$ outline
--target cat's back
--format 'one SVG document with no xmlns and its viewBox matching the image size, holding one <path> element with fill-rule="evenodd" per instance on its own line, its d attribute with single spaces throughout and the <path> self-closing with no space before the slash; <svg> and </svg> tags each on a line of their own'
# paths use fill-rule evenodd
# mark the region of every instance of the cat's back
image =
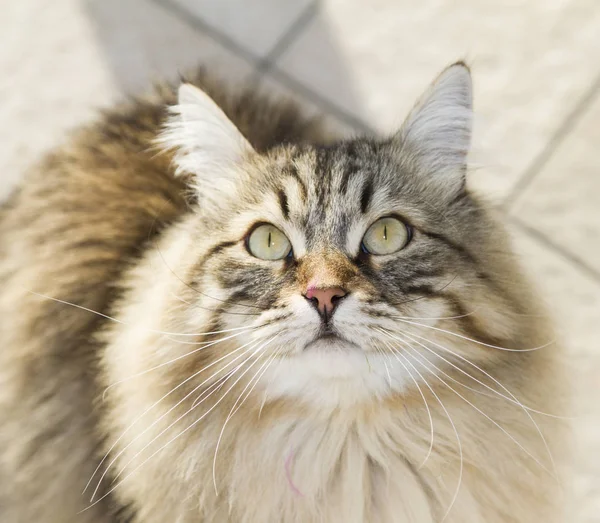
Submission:
<svg viewBox="0 0 600 523">
<path fill-rule="evenodd" d="M 0 208 L 0 392 L 0 517 L 0 521 L 44 521 L 65 523 L 84 507 L 80 492 L 95 467 L 98 442 L 93 404 L 96 395 L 93 378 L 97 348 L 92 340 L 97 329 L 106 321 L 102 316 L 64 304 L 69 303 L 104 314 L 110 314 L 110 306 L 121 290 L 120 275 L 148 248 L 152 248 L 157 233 L 189 211 L 183 181 L 174 176 L 169 154 L 157 152 L 154 142 L 166 116 L 167 106 L 176 102 L 174 90 L 164 85 L 150 96 L 132 101 L 104 114 L 99 121 L 76 132 L 68 142 L 29 171 L 11 197 Z M 248 89 L 233 95 L 201 71 L 189 79 L 213 97 L 259 151 L 284 142 L 321 140 L 319 126 L 303 118 L 294 104 L 270 101 Z M 106 507 L 86 512 L 77 521 L 105 521 Z"/>
</svg>

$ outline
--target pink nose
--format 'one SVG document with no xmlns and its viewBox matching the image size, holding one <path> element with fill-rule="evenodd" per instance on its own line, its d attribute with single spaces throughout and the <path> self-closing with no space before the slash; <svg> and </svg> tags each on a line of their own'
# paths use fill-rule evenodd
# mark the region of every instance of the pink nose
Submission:
<svg viewBox="0 0 600 523">
<path fill-rule="evenodd" d="M 339 301 L 347 294 L 342 288 L 336 287 L 329 287 L 320 289 L 316 288 L 309 288 L 305 294 L 305 298 L 311 301 L 315 306 L 320 314 L 326 317 L 332 314 L 334 309 Z"/>
</svg>

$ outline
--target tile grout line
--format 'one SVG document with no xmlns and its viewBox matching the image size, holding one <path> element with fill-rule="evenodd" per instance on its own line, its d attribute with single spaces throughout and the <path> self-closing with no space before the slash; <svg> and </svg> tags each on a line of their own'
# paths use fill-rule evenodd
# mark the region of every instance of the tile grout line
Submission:
<svg viewBox="0 0 600 523">
<path fill-rule="evenodd" d="M 304 96 L 327 112 L 340 119 L 345 123 L 361 132 L 373 135 L 375 131 L 358 118 L 340 108 L 305 85 L 275 67 L 272 61 L 265 71 L 260 70 L 265 60 L 250 52 L 227 35 L 208 24 L 203 20 L 171 0 L 149 0 L 153 3 L 170 12 L 191 28 L 204 33 L 231 52 L 246 60 L 254 69 L 249 79 L 249 83 L 257 83 L 267 72 L 292 90 Z M 318 0 L 313 3 L 318 5 Z"/>
<path fill-rule="evenodd" d="M 319 7 L 319 0 L 313 0 L 296 19 L 285 33 L 278 40 L 264 58 L 259 66 L 259 71 L 263 73 L 267 72 L 291 45 L 296 40 L 297 40 L 317 14 Z"/>
<path fill-rule="evenodd" d="M 514 216 L 507 215 L 510 221 L 530 237 L 534 239 L 557 254 L 593 279 L 600 283 L 600 272 L 592 267 L 575 255 L 557 245 L 544 234 L 533 227 L 531 227 Z"/>
<path fill-rule="evenodd" d="M 191 28 L 205 34 L 228 50 L 244 59 L 257 69 L 260 66 L 262 61 L 260 57 L 249 51 L 226 34 L 207 23 L 202 19 L 172 0 L 149 0 L 160 7 L 170 12 Z"/>
<path fill-rule="evenodd" d="M 324 97 L 291 76 L 279 69 L 275 66 L 269 70 L 267 74 L 271 76 L 297 93 L 301 94 L 326 112 L 338 118 L 350 126 L 361 132 L 371 135 L 376 134 L 375 131 L 360 119 L 342 109 Z"/>
<path fill-rule="evenodd" d="M 600 92 L 600 74 L 565 118 L 539 154 L 533 160 L 513 187 L 505 198 L 502 204 L 503 209 L 508 212 L 512 209 L 525 189 L 527 189 L 551 159 L 564 140 L 568 137 L 595 98 Z"/>
</svg>

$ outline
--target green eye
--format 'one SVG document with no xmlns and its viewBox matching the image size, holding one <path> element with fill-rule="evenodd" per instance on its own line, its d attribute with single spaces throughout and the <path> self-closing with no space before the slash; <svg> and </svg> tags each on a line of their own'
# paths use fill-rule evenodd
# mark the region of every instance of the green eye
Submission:
<svg viewBox="0 0 600 523">
<path fill-rule="evenodd" d="M 377 255 L 384 255 L 396 252 L 405 247 L 410 239 L 410 229 L 401 221 L 392 217 L 386 217 L 378 220 L 371 225 L 365 234 L 362 241 L 362 250 L 370 254 Z"/>
<path fill-rule="evenodd" d="M 247 245 L 248 249 L 252 255 L 260 259 L 267 260 L 280 260 L 290 255 L 292 250 L 290 242 L 286 236 L 278 229 L 272 225 L 268 224 L 264 224 L 255 228 L 249 236 L 247 240 Z"/>
</svg>

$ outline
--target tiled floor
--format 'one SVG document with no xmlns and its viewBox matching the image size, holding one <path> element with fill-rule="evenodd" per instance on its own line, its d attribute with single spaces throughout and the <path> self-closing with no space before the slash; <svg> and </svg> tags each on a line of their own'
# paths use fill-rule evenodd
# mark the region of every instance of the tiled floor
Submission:
<svg viewBox="0 0 600 523">
<path fill-rule="evenodd" d="M 207 63 L 233 81 L 260 80 L 268 87 L 296 97 L 344 132 L 390 131 L 398 125 L 411 104 L 440 68 L 456 59 L 466 58 L 473 66 L 477 114 L 473 161 L 478 168 L 469 182 L 503 207 L 526 265 L 545 293 L 573 362 L 578 390 L 574 487 L 576 495 L 571 522 L 600 522 L 600 407 L 595 399 L 600 393 L 600 163 L 600 35 L 600 2 L 596 0 L 491 0 L 484 2 L 361 0 L 123 0 L 22 0 L 4 3 L 0 29 L 0 198 L 29 163 L 64 136 L 65 130 L 90 118 L 96 109 L 160 76 L 170 76 L 197 63 Z"/>
</svg>

